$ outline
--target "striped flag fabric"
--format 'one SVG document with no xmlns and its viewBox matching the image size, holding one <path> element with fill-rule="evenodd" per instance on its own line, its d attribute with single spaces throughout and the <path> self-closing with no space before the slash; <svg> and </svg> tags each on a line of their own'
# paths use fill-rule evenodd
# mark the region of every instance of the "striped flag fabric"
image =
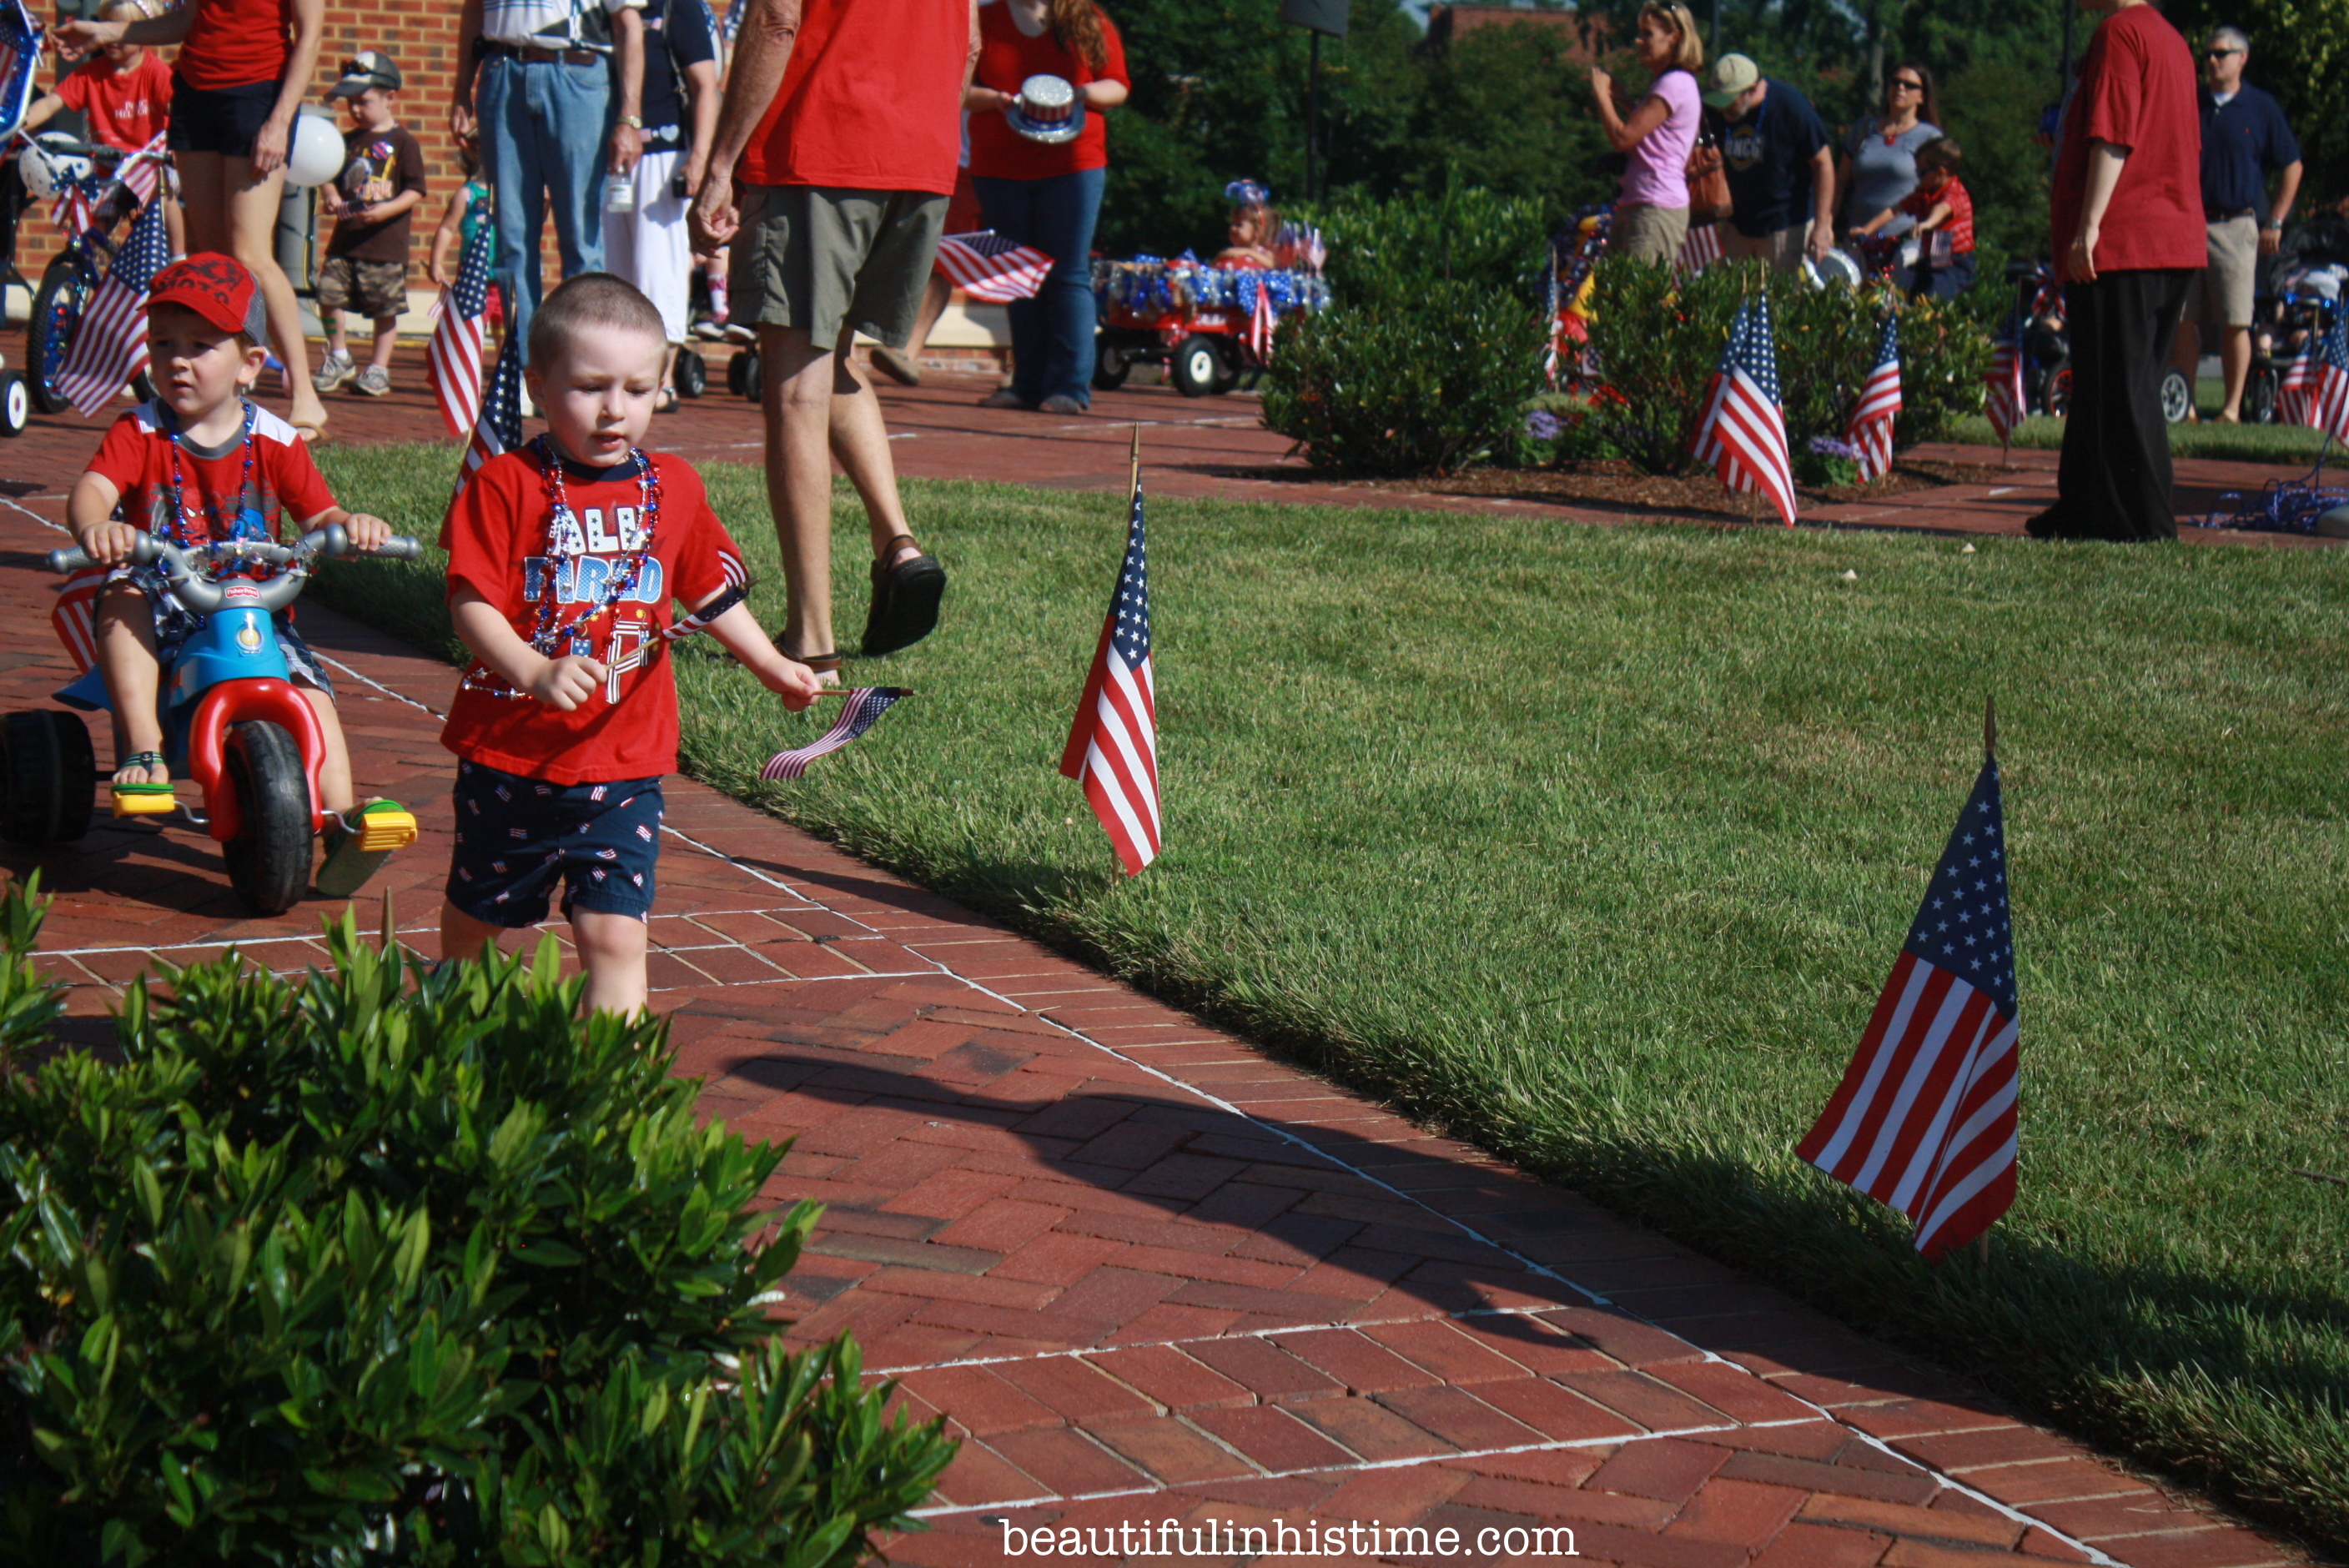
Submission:
<svg viewBox="0 0 2349 1568">
<path fill-rule="evenodd" d="M 53 628 L 73 660 L 78 673 L 87 673 L 96 663 L 94 600 L 111 574 L 111 569 L 100 564 L 72 574 L 57 587 L 57 598 L 51 614 Z"/>
<path fill-rule="evenodd" d="M 2313 338 L 2303 341 L 2300 349 L 2287 363 L 2279 381 L 2276 418 L 2279 423 L 2286 425 L 2312 425 L 2317 377 Z"/>
<path fill-rule="evenodd" d="M 2017 996 L 1999 773 L 1994 758 L 1987 758 L 1858 1047 L 1827 1108 L 1797 1147 L 1799 1157 L 1912 1220 L 1917 1250 L 1932 1261 L 1982 1234 L 2013 1203 L 2018 1151 Z"/>
<path fill-rule="evenodd" d="M 2349 447 L 2349 313 L 2336 309 L 2330 325 L 2321 335 L 2314 384 L 2306 423 L 2326 430 L 2335 439 Z"/>
<path fill-rule="evenodd" d="M 450 436 L 462 438 L 473 428 L 481 411 L 487 303 L 494 235 L 491 225 L 484 223 L 465 244 L 454 285 L 444 291 L 437 307 L 438 319 L 427 348 L 427 379 Z"/>
<path fill-rule="evenodd" d="M 1278 322 L 1270 296 L 1270 291 L 1263 278 L 1258 277 L 1246 339 L 1249 350 L 1259 363 L 1268 363 L 1273 352 L 1273 340 Z"/>
<path fill-rule="evenodd" d="M 497 455 L 520 448 L 523 439 L 521 408 L 521 339 L 511 330 L 507 330 L 483 398 L 452 494 L 452 500 L 460 494 L 474 471 Z"/>
<path fill-rule="evenodd" d="M 1994 343 L 1992 358 L 1983 378 L 1987 388 L 1984 410 L 1993 432 L 2003 446 L 2010 441 L 2013 432 L 2024 418 L 2025 406 L 2021 345 L 2022 326 L 2019 315 L 2013 315 Z"/>
<path fill-rule="evenodd" d="M 1857 452 L 1857 467 L 1862 482 L 1883 477 L 1891 468 L 1895 423 L 1902 403 L 1897 315 L 1887 315 L 1874 365 L 1855 405 L 1846 438 Z"/>
<path fill-rule="evenodd" d="M 130 193 L 133 209 L 150 203 L 160 186 L 166 153 L 166 133 L 159 133 L 148 143 L 124 156 L 111 174 L 96 170 L 59 190 L 51 206 L 51 220 L 69 242 L 79 237 L 93 221 L 102 201 L 118 181 Z"/>
<path fill-rule="evenodd" d="M 843 712 L 825 734 L 806 746 L 775 754 L 762 766 L 759 777 L 765 781 L 801 779 L 810 762 L 845 747 L 872 728 L 891 706 L 910 693 L 904 687 L 875 687 L 851 689 L 843 698 Z"/>
<path fill-rule="evenodd" d="M 1137 472 L 1132 500 L 1126 552 L 1061 766 L 1061 774 L 1081 782 L 1127 874 L 1137 874 L 1156 858 L 1162 843 L 1151 620 L 1148 602 L 1143 498 Z"/>
<path fill-rule="evenodd" d="M 1674 267 L 1684 274 L 1692 274 L 1723 259 L 1723 253 L 1717 222 L 1690 227 L 1676 255 Z"/>
<path fill-rule="evenodd" d="M 117 253 L 103 282 L 85 310 L 57 378 L 57 390 L 85 417 L 104 407 L 122 387 L 149 363 L 147 299 L 153 276 L 168 263 L 169 253 L 163 202 L 151 202 L 140 213 L 128 241 Z"/>
<path fill-rule="evenodd" d="M 1796 508 L 1767 294 L 1751 295 L 1740 307 L 1714 376 L 1708 386 L 1703 412 L 1691 444 L 1697 459 L 1713 464 L 1727 489 L 1741 492 L 1760 491 L 1769 499 L 1788 527 L 1795 525 Z"/>
<path fill-rule="evenodd" d="M 988 230 L 942 237 L 937 244 L 936 263 L 953 284 L 973 298 L 1002 304 L 1036 295 L 1053 263 L 1053 258 Z"/>
</svg>

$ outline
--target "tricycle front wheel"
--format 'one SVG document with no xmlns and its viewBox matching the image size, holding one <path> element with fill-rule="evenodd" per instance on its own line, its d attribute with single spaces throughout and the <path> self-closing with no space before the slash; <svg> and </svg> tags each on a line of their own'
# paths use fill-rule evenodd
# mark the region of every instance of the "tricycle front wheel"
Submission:
<svg viewBox="0 0 2349 1568">
<path fill-rule="evenodd" d="M 223 767 L 242 816 L 241 831 L 222 846 L 232 886 L 240 902 L 254 914 L 272 915 L 282 913 L 298 901 L 310 883 L 313 856 L 312 805 L 302 753 L 293 738 L 280 726 L 265 720 L 248 720 L 229 727 Z"/>
</svg>

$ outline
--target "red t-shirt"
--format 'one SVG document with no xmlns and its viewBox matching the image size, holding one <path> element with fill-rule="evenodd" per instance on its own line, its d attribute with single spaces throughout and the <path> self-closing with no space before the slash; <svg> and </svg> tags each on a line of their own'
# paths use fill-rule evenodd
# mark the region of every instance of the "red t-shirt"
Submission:
<svg viewBox="0 0 2349 1568">
<path fill-rule="evenodd" d="M 737 179 L 745 185 L 791 185 L 951 194 L 961 153 L 961 95 L 970 39 L 969 0 L 807 0 L 783 80 L 738 165 Z"/>
<path fill-rule="evenodd" d="M 289 29 L 293 16 L 292 0 L 193 0 L 193 15 L 188 34 L 179 51 L 175 69 L 189 86 L 213 90 L 281 79 L 290 53 Z"/>
<path fill-rule="evenodd" d="M 1112 80 L 1130 86 L 1121 38 L 1113 24 L 1096 8 L 1102 30 L 1106 56 L 1103 68 L 1095 72 L 1081 54 L 1066 50 L 1057 44 L 1049 26 L 1032 39 L 1019 31 L 1007 3 L 981 7 L 981 48 L 974 81 L 1016 97 L 1022 83 L 1031 75 L 1047 74 L 1063 77 L 1079 88 L 1095 80 Z M 1088 108 L 1082 130 L 1071 141 L 1055 145 L 1036 142 L 1018 134 L 999 112 L 974 113 L 970 129 L 970 170 L 975 177 L 1024 180 L 1038 180 L 1107 166 L 1105 119 L 1100 112 Z"/>
<path fill-rule="evenodd" d="M 657 634 L 673 624 L 672 598 L 697 603 L 745 575 L 738 549 L 709 507 L 701 480 L 688 463 L 670 454 L 652 455 L 661 491 L 655 537 L 635 591 L 584 624 L 570 648 L 600 661 L 612 672 L 603 689 L 568 714 L 531 699 L 468 686 L 458 691 L 440 740 L 460 757 L 525 777 L 564 785 L 660 776 L 676 769 L 679 718 L 671 655 L 662 652 Z M 505 613 L 517 634 L 529 641 L 537 626 L 539 594 L 548 565 L 549 505 L 534 447 L 492 459 L 475 473 L 448 513 L 440 542 L 450 552 L 450 586 L 464 583 Z M 631 464 L 603 471 L 626 478 L 582 478 L 595 471 L 566 468 L 565 486 L 586 547 L 576 566 L 557 575 L 558 624 L 567 624 L 605 597 L 616 572 L 624 572 L 636 551 L 643 488 Z"/>
<path fill-rule="evenodd" d="M 285 537 L 336 504 L 305 443 L 278 415 L 255 407 L 252 478 L 245 480 L 243 439 L 241 434 L 211 452 L 184 440 L 180 443 L 181 493 L 188 538 L 233 539 L 240 512 L 256 511 L 263 530 L 276 535 L 281 517 L 287 521 Z M 177 538 L 182 531 L 171 526 L 172 443 L 165 433 L 169 414 L 149 401 L 120 416 L 108 431 L 88 469 L 113 482 L 120 495 L 120 516 L 132 525 Z"/>
<path fill-rule="evenodd" d="M 2094 259 L 2097 271 L 2200 268 L 2207 263 L 2207 240 L 2200 197 L 2200 127 L 2194 60 L 2182 37 L 2151 4 L 2139 4 L 2116 11 L 2097 27 L 2078 69 L 2078 79 L 2064 110 L 2054 179 L 2051 233 L 2059 269 L 2075 236 L 2085 199 L 2090 140 L 2103 140 L 2130 150 L 2102 222 Z"/>
<path fill-rule="evenodd" d="M 1935 207 L 1946 202 L 1951 209 L 1951 217 L 1939 232 L 1948 233 L 1951 253 L 1961 255 L 1975 250 L 1973 204 L 1961 181 L 1953 176 L 1938 191 L 1928 194 L 1921 186 L 1898 204 L 1895 211 L 1920 220 L 1929 215 Z"/>
<path fill-rule="evenodd" d="M 102 53 L 57 82 L 55 92 L 66 107 L 86 115 L 92 140 L 125 150 L 137 150 L 165 129 L 171 94 L 172 73 L 152 49 L 146 51 L 136 68 L 120 72 Z"/>
</svg>

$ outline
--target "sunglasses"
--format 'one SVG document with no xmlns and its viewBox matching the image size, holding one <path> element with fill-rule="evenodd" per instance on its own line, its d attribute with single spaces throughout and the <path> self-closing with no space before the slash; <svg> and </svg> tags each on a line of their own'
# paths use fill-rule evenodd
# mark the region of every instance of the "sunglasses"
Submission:
<svg viewBox="0 0 2349 1568">
<path fill-rule="evenodd" d="M 2220 59 L 2243 51 L 2232 48 L 2212 48 L 2203 51 L 2203 58 L 2212 60 Z"/>
<path fill-rule="evenodd" d="M 1893 78 L 1889 84 L 1890 88 L 1920 92 L 1924 91 L 1923 83 L 1903 78 Z"/>
</svg>

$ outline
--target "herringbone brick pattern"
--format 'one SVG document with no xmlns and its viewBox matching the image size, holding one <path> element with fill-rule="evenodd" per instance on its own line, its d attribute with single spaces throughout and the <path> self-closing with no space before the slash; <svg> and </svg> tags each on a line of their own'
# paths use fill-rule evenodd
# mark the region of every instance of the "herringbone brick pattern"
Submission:
<svg viewBox="0 0 2349 1568">
<path fill-rule="evenodd" d="M 1971 1391 L 1744 1278 L 720 797 L 681 779 L 671 790 L 654 981 L 685 1071 L 704 1079 L 703 1106 L 747 1135 L 795 1140 L 767 1196 L 828 1206 L 781 1305 L 802 1340 L 852 1329 L 909 1412 L 945 1415 L 964 1444 L 926 1512 L 932 1530 L 890 1545 L 898 1562 L 957 1567 L 1042 1553 L 1093 1561 L 1237 1561 L 1549 1562 L 1568 1530 L 1582 1560 L 1643 1565 L 1920 1568 L 1999 1557 L 2220 1567 L 2302 1561 L 2285 1549 L 1996 1408 Z M 183 828 L 104 825 L 78 845 L 0 855 L 11 875 L 37 870 L 57 899 L 44 962 L 71 988 L 70 1037 L 88 1041 L 140 968 L 235 947 L 255 964 L 289 973 L 320 962 L 317 901 L 265 922 L 236 912 L 210 842 Z M 449 758 L 434 738 L 452 673 L 314 607 L 304 629 L 336 670 L 358 779 L 416 807 L 427 834 L 369 890 L 391 893 L 407 940 L 427 946 L 447 854 Z M 47 583 L 30 568 L 74 474 L 54 465 L 0 510 L 0 602 L 26 634 L 0 655 L 0 702 L 43 707 L 68 667 L 45 632 Z"/>
</svg>

